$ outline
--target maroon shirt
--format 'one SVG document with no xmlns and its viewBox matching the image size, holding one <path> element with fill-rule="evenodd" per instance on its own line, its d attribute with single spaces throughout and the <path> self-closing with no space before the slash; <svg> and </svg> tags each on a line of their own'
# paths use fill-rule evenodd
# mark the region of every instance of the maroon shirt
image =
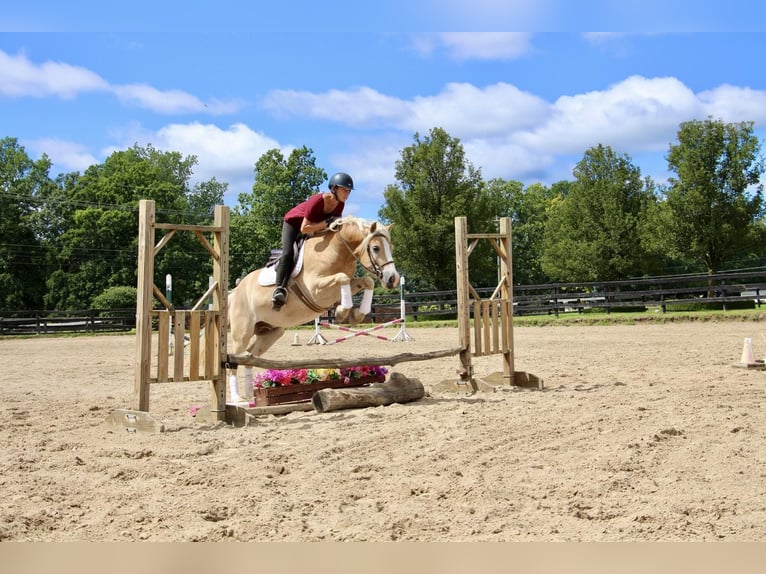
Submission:
<svg viewBox="0 0 766 574">
<path fill-rule="evenodd" d="M 319 193 L 290 209 L 284 217 L 283 220 L 299 230 L 304 218 L 308 219 L 311 223 L 317 223 L 325 220 L 330 216 L 340 217 L 342 215 L 345 203 L 340 201 L 331 213 L 324 213 L 324 204 L 323 193 Z"/>
</svg>

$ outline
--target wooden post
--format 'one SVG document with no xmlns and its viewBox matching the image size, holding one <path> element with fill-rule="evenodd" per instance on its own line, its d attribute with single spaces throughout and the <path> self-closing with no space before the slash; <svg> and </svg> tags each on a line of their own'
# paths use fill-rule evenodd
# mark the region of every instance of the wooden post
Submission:
<svg viewBox="0 0 766 574">
<path fill-rule="evenodd" d="M 509 384 L 514 385 L 514 345 L 513 322 L 513 283 L 512 260 L 512 227 L 511 218 L 503 217 L 500 221 L 500 248 L 503 253 L 500 257 L 500 275 L 501 285 L 500 294 L 503 307 L 501 309 L 501 324 L 503 331 L 503 343 L 502 347 L 504 380 Z"/>
<path fill-rule="evenodd" d="M 140 200 L 139 205 L 138 261 L 137 307 L 136 312 L 136 345 L 135 368 L 134 399 L 135 409 L 139 411 L 149 411 L 149 384 L 151 360 L 151 318 L 154 264 L 154 240 L 155 206 L 154 201 L 146 200 Z"/>
<path fill-rule="evenodd" d="M 212 412 L 218 420 L 222 421 L 226 419 L 226 391 L 225 370 L 222 366 L 227 359 L 228 313 L 229 233 L 230 213 L 228 208 L 220 205 L 215 207 L 214 224 L 217 229 L 214 233 L 213 249 L 215 254 L 213 264 L 213 276 L 217 286 L 212 299 L 212 310 L 216 315 L 217 320 L 216 329 L 216 359 L 211 380 L 211 402 Z"/>
<path fill-rule="evenodd" d="M 467 235 L 467 217 L 455 217 L 456 282 L 457 292 L 459 345 L 462 349 L 459 354 L 461 367 L 459 384 L 471 384 L 473 390 L 476 390 L 473 378 L 471 359 L 471 339 L 469 293 L 468 260 Z"/>
</svg>

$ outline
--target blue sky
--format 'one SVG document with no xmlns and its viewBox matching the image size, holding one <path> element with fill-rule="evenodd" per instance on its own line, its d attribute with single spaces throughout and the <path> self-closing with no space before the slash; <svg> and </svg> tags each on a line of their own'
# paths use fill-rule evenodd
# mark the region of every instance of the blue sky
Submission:
<svg viewBox="0 0 766 574">
<path fill-rule="evenodd" d="M 643 173 L 661 182 L 667 178 L 665 156 L 681 122 L 710 116 L 730 122 L 754 121 L 759 138 L 766 138 L 766 78 L 761 61 L 766 49 L 766 34 L 757 31 L 766 9 L 737 0 L 725 4 L 706 2 L 504 0 L 380 2 L 335 2 L 321 8 L 299 0 L 279 7 L 241 1 L 137 0 L 129 4 L 88 1 L 29 2 L 22 7 L 0 0 L 0 137 L 16 137 L 34 159 L 47 152 L 54 165 L 51 175 L 84 169 L 136 143 L 198 157 L 194 178 L 229 182 L 226 204 L 234 207 L 239 193 L 251 191 L 254 163 L 266 150 L 308 146 L 326 172 L 347 171 L 357 182 L 346 212 L 376 219 L 402 148 L 412 144 L 414 135 L 439 126 L 462 141 L 467 158 L 485 177 L 549 184 L 572 176 L 572 169 L 588 147 L 602 143 L 630 156 Z M 548 30 L 544 32 L 478 32 L 483 28 Z"/>
</svg>

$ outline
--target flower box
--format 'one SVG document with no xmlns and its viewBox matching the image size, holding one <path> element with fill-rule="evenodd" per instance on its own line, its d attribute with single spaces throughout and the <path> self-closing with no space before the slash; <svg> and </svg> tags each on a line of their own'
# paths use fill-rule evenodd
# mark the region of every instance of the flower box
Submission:
<svg viewBox="0 0 766 574">
<path fill-rule="evenodd" d="M 310 401 L 316 391 L 327 388 L 349 388 L 366 386 L 372 383 L 385 381 L 385 376 L 362 376 L 348 379 L 349 383 L 339 379 L 302 384 L 294 384 L 276 387 L 258 388 L 254 390 L 254 400 L 255 406 L 266 406 Z"/>
</svg>

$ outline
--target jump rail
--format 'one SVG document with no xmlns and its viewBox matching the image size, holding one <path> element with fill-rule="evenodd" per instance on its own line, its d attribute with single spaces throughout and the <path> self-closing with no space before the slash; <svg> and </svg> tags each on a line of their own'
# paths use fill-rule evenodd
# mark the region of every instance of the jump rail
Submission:
<svg viewBox="0 0 766 574">
<path fill-rule="evenodd" d="M 461 346 L 421 353 L 413 353 L 407 352 L 385 357 L 321 358 L 314 358 L 302 360 L 291 359 L 288 361 L 282 360 L 266 359 L 262 357 L 256 357 L 250 354 L 228 355 L 227 361 L 223 366 L 228 369 L 237 366 L 257 367 L 269 369 L 282 369 L 289 368 L 293 369 L 312 368 L 342 368 L 362 365 L 369 366 L 392 366 L 400 363 L 430 360 L 457 355 L 465 350 Z"/>
</svg>

